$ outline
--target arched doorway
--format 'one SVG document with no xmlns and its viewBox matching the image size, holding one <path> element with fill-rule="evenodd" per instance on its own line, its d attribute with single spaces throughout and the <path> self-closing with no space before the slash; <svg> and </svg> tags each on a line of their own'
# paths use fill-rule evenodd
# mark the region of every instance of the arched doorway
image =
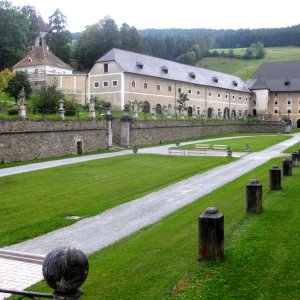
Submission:
<svg viewBox="0 0 300 300">
<path fill-rule="evenodd" d="M 237 111 L 233 110 L 231 112 L 231 117 L 234 121 L 236 118 L 236 112 Z"/>
<path fill-rule="evenodd" d="M 142 112 L 143 111 L 145 113 L 150 113 L 150 106 L 149 102 L 145 101 L 143 104 Z"/>
<path fill-rule="evenodd" d="M 226 107 L 224 110 L 224 119 L 229 119 L 229 108 Z"/>
<path fill-rule="evenodd" d="M 162 113 L 162 109 L 160 104 L 156 104 L 156 114 L 161 114 Z"/>
<path fill-rule="evenodd" d="M 297 128 L 300 128 L 300 119 L 298 119 L 297 122 Z"/>
<path fill-rule="evenodd" d="M 213 109 L 212 108 L 208 108 L 207 115 L 208 118 L 212 118 L 213 114 Z"/>
<path fill-rule="evenodd" d="M 257 114 L 256 109 L 253 109 L 253 116 L 256 116 Z"/>
<path fill-rule="evenodd" d="M 191 117 L 193 116 L 193 109 L 190 105 L 188 108 L 188 116 Z"/>
</svg>

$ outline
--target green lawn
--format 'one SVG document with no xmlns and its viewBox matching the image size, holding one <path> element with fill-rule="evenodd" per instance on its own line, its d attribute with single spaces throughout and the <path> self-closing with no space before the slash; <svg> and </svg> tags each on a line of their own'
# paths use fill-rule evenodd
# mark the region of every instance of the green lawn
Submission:
<svg viewBox="0 0 300 300">
<path fill-rule="evenodd" d="M 0 178 L 0 245 L 2 246 L 19 242 L 70 224 L 75 221 L 65 220 L 66 216 L 73 215 L 87 217 L 97 214 L 107 209 L 137 198 L 175 182 L 189 177 L 233 160 L 231 158 L 162 156 L 158 155 L 129 155 L 124 156 L 81 163 Z M 140 176 L 146 172 L 148 176 Z"/>
<path fill-rule="evenodd" d="M 201 60 L 198 64 L 198 66 L 214 70 L 231 74 L 238 76 L 244 80 L 249 79 L 262 63 L 266 62 L 277 61 L 289 61 L 300 60 L 300 47 L 274 47 L 272 48 L 265 48 L 267 52 L 265 58 L 256 60 L 250 60 L 238 59 L 222 57 L 207 57 Z M 233 49 L 239 55 L 244 49 Z M 223 50 L 227 53 L 228 49 L 215 49 L 219 51 L 223 51 Z"/>
<path fill-rule="evenodd" d="M 300 244 L 299 228 L 300 224 L 300 189 L 299 185 L 300 167 L 293 170 L 294 176 L 283 178 L 281 191 L 268 192 L 268 169 L 275 164 L 281 165 L 282 157 L 269 162 L 167 217 L 161 221 L 138 232 L 89 257 L 90 269 L 89 276 L 83 287 L 85 294 L 84 299 L 123 299 L 184 299 L 300 299 L 300 270 L 299 272 Z M 221 262 L 198 262 L 198 238 L 197 219 L 208 206 L 216 206 L 225 218 L 225 260 Z M 245 186 L 253 177 L 263 183 L 263 213 L 259 215 L 249 215 L 245 213 Z M 43 282 L 33 288 L 40 291 L 50 291 Z"/>
<path fill-rule="evenodd" d="M 259 135 L 257 136 L 247 137 L 224 140 L 223 140 L 205 143 L 203 144 L 208 144 L 211 149 L 213 145 L 226 145 L 232 149 L 232 151 L 241 152 L 245 152 L 245 147 L 247 143 L 250 147 L 250 151 L 253 152 L 260 151 L 275 144 L 279 143 L 290 138 L 292 136 L 284 135 Z M 187 149 L 194 149 L 196 145 L 197 144 L 188 144 L 190 145 L 185 145 L 180 147 L 180 148 Z"/>
</svg>

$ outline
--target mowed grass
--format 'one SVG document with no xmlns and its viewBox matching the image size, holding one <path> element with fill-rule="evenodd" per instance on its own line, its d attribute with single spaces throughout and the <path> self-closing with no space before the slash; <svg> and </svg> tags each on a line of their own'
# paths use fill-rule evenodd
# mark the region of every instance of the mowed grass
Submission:
<svg viewBox="0 0 300 300">
<path fill-rule="evenodd" d="M 261 64 L 266 62 L 277 61 L 293 61 L 300 60 L 300 47 L 273 47 L 271 48 L 265 48 L 267 52 L 265 58 L 256 60 L 248 60 L 231 58 L 221 57 L 207 57 L 202 59 L 197 65 L 201 67 L 210 69 L 235 75 L 245 80 L 249 79 L 256 71 Z M 244 49 L 233 49 L 237 54 L 241 54 Z M 228 52 L 228 49 L 217 49 L 215 50 Z"/>
<path fill-rule="evenodd" d="M 83 286 L 84 299 L 120 299 L 124 300 L 143 299 L 252 299 L 300 299 L 300 272 L 299 268 L 300 250 L 300 237 L 299 233 L 300 219 L 300 188 L 299 184 L 300 168 L 295 168 L 293 176 L 283 178 L 281 191 L 268 192 L 268 169 L 275 164 L 281 165 L 282 157 L 269 162 L 167 217 L 161 221 L 140 231 L 89 257 L 90 270 L 87 281 Z M 203 212 L 205 207 L 215 206 L 225 216 L 225 260 L 221 262 L 198 262 L 198 218 Z M 245 213 L 245 185 L 254 177 L 263 184 L 263 213 L 258 215 Z M 39 291 L 51 291 L 44 282 L 32 288 Z"/>
<path fill-rule="evenodd" d="M 247 143 L 250 147 L 250 152 L 255 152 L 260 151 L 275 144 L 279 143 L 290 138 L 291 138 L 291 136 L 285 135 L 258 135 L 260 136 L 245 137 L 229 139 L 209 142 L 205 142 L 202 144 L 208 144 L 211 149 L 213 145 L 226 145 L 231 148 L 232 151 L 241 152 L 245 152 L 245 147 Z M 198 143 L 194 143 L 196 144 L 191 144 L 182 146 L 179 148 L 188 149 L 194 149 Z"/>
<path fill-rule="evenodd" d="M 38 171 L 9 176 L 0 178 L 0 246 L 17 243 L 75 222 L 64 218 L 72 215 L 83 217 L 89 217 L 110 208 L 132 200 L 193 175 L 232 161 L 232 159 L 225 157 L 221 158 L 209 157 L 186 157 L 151 155 L 130 155 L 81 163 Z"/>
</svg>

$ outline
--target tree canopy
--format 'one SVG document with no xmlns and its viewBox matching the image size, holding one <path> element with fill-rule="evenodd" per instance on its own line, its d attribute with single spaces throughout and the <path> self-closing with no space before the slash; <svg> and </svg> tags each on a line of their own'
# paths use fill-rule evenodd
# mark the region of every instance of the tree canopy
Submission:
<svg viewBox="0 0 300 300">
<path fill-rule="evenodd" d="M 49 31 L 46 36 L 46 42 L 52 52 L 64 62 L 69 63 L 71 56 L 71 49 L 72 35 L 70 31 L 66 30 L 66 25 L 67 23 L 66 16 L 63 15 L 59 9 L 56 9 L 54 13 L 49 18 Z"/>
<path fill-rule="evenodd" d="M 9 68 L 22 58 L 26 52 L 28 43 L 29 33 L 29 29 L 30 25 L 26 15 L 18 9 L 11 6 L 10 2 L 6 1 L 0 1 L 0 70 L 1 70 L 7 67 Z"/>
</svg>

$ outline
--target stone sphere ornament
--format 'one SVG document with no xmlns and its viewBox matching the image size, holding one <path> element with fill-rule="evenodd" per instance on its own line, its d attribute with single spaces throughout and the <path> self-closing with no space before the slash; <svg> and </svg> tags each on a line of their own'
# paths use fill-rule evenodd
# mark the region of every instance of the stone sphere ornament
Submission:
<svg viewBox="0 0 300 300">
<path fill-rule="evenodd" d="M 73 247 L 67 246 L 62 246 L 64 247 L 59 247 L 53 250 L 48 254 L 44 260 L 42 268 L 44 278 L 50 287 L 59 292 L 66 293 L 74 292 L 83 284 L 87 277 L 89 268 L 87 256 L 80 250 Z"/>
</svg>

